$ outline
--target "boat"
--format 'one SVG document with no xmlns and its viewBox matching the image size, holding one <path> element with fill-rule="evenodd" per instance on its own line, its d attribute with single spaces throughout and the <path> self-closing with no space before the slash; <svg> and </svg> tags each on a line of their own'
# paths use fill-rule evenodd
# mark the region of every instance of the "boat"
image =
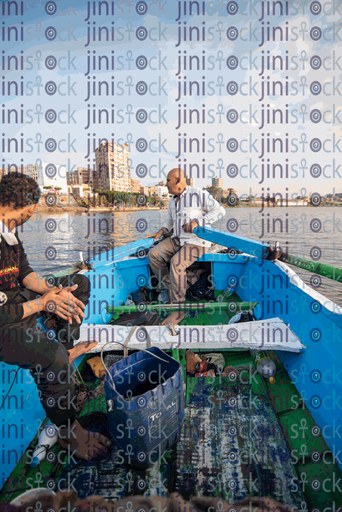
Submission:
<svg viewBox="0 0 342 512">
<path fill-rule="evenodd" d="M 39 401 L 36 387 L 28 372 L 1 364 L 3 397 L 2 418 L 2 464 L 1 501 L 9 502 L 30 489 L 43 487 L 56 491 L 71 485 L 81 498 L 96 494 L 112 501 L 133 495 L 162 496 L 177 490 L 186 500 L 193 496 L 216 496 L 233 503 L 250 496 L 268 496 L 287 506 L 303 511 L 334 511 L 341 504 L 342 488 L 342 415 L 340 402 L 342 395 L 341 340 L 342 308 L 305 283 L 284 261 L 268 259 L 269 247 L 259 242 L 209 228 L 196 228 L 197 235 L 215 244 L 208 253 L 195 262 L 195 267 L 208 270 L 213 278 L 215 301 L 185 304 L 186 314 L 177 331 L 162 325 L 144 326 L 152 343 L 181 364 L 185 394 L 184 422 L 178 441 L 167 449 L 156 463 L 144 469 L 137 468 L 120 459 L 114 446 L 109 456 L 90 462 L 78 460 L 66 463 L 66 456 L 58 443 L 50 448 L 45 459 L 35 468 L 30 466 L 40 431 L 49 423 Z M 137 310 L 139 305 L 124 305 L 131 293 L 144 286 L 151 286 L 151 273 L 146 254 L 154 240 L 141 239 L 95 256 L 82 271 L 77 265 L 63 272 L 88 275 L 92 288 L 92 294 L 81 329 L 80 341 L 97 339 L 98 344 L 90 353 L 76 360 L 79 374 L 89 389 L 95 389 L 102 379 L 90 378 L 88 360 L 104 351 L 119 358 L 124 354 L 122 344 L 131 333 L 127 347 L 138 352 L 143 346 L 137 329 L 111 323 L 114 315 Z M 237 370 L 238 378 L 195 377 L 187 373 L 186 360 L 187 349 L 196 354 L 222 353 L 226 364 Z M 83 426 L 105 432 L 107 411 L 106 397 L 102 394 L 85 404 L 78 416 Z M 265 351 L 277 368 L 273 383 L 256 371 L 255 351 Z M 242 309 L 250 309 L 253 320 L 240 323 L 228 323 Z M 168 312 L 171 305 L 145 304 L 142 308 Z M 228 285 L 234 290 L 227 301 L 217 301 Z M 316 273 L 313 286 L 320 280 Z"/>
</svg>

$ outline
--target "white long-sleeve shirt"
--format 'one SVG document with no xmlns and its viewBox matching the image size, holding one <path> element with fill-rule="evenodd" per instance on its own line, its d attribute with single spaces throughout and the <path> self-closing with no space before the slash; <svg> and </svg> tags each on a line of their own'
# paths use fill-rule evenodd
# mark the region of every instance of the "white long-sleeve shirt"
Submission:
<svg viewBox="0 0 342 512">
<path fill-rule="evenodd" d="M 225 215 L 225 208 L 217 202 L 207 190 L 195 187 L 187 186 L 177 201 L 175 197 L 170 198 L 166 219 L 162 226 L 167 232 L 173 228 L 173 233 L 172 237 L 179 237 L 181 245 L 187 244 L 191 244 L 208 247 L 212 244 L 198 237 L 193 233 L 186 233 L 182 227 L 183 225 L 196 220 L 200 227 L 206 227 Z"/>
</svg>

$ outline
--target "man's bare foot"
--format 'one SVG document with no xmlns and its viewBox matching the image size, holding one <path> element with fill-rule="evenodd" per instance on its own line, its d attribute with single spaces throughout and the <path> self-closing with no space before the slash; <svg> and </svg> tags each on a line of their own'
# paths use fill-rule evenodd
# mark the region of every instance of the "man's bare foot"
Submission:
<svg viewBox="0 0 342 512">
<path fill-rule="evenodd" d="M 82 355 L 88 352 L 98 344 L 98 342 L 94 341 L 89 341 L 85 342 L 81 342 L 71 349 L 69 349 L 69 360 L 70 364 L 77 358 Z"/>
<path fill-rule="evenodd" d="M 173 311 L 162 323 L 162 325 L 168 325 L 172 323 L 174 325 L 176 325 L 180 323 L 184 318 L 184 316 L 185 316 L 183 311 Z"/>
<path fill-rule="evenodd" d="M 81 426 L 77 419 L 70 427 L 59 427 L 59 442 L 63 449 L 68 449 L 70 446 L 70 451 L 74 451 L 79 458 L 86 460 L 90 460 L 97 457 L 102 453 L 106 453 L 108 449 L 112 444 L 110 440 L 101 434 L 85 430 Z"/>
</svg>

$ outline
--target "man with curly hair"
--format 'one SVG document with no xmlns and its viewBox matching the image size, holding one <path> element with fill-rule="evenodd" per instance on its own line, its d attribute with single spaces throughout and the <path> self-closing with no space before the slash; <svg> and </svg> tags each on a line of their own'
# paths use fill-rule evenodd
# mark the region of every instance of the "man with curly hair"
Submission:
<svg viewBox="0 0 342 512">
<path fill-rule="evenodd" d="M 37 182 L 33 178 L 14 172 L 10 172 L 4 176 L 0 182 L 0 361 L 25 369 L 29 369 L 38 386 L 40 399 L 49 419 L 58 427 L 61 445 L 65 448 L 69 448 L 81 458 L 88 460 L 106 451 L 111 442 L 103 436 L 84 430 L 76 419 L 73 401 L 75 394 L 75 382 L 71 365 L 74 359 L 91 348 L 96 342 L 80 343 L 73 349 L 73 340 L 79 339 L 79 329 L 90 294 L 89 280 L 83 275 L 66 276 L 51 284 L 30 267 L 22 244 L 15 229 L 30 219 L 37 209 L 40 193 Z M 51 312 L 57 320 L 55 327 L 57 342 L 43 335 L 37 324 L 37 318 Z"/>
</svg>

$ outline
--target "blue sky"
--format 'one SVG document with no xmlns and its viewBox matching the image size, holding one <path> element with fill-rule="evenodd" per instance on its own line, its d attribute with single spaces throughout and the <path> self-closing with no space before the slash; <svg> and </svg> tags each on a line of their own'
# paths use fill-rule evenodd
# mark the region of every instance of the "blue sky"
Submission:
<svg viewBox="0 0 342 512">
<path fill-rule="evenodd" d="M 332 112 L 338 113 L 342 89 L 340 85 L 342 61 L 338 62 L 340 14 L 324 14 L 328 2 L 321 2 L 324 8 L 318 16 L 309 11 L 309 2 L 289 3 L 289 16 L 266 16 L 262 25 L 260 3 L 250 3 L 251 13 L 228 14 L 226 1 L 204 2 L 206 15 L 183 16 L 178 23 L 178 1 L 146 2 L 147 13 L 138 15 L 137 8 L 145 9 L 144 3 L 127 0 L 108 2 L 110 9 L 114 6 L 114 15 L 91 15 L 87 22 L 87 2 L 46 1 L 32 0 L 24 4 L 24 16 L 1 16 L 5 23 L 4 39 L 8 26 L 24 27 L 25 42 L 2 42 L 3 56 L 24 55 L 25 70 L 2 70 L 6 88 L 8 81 L 24 82 L 25 96 L 2 96 L 2 110 L 8 115 L 7 109 L 24 109 L 24 125 L 3 124 L 4 139 L 24 137 L 25 150 L 24 154 L 4 153 L 5 163 L 33 163 L 38 159 L 58 165 L 87 166 L 88 133 L 92 139 L 107 138 L 131 143 L 131 177 L 138 178 L 136 168 L 143 163 L 150 170 L 141 183 L 152 184 L 164 179 L 166 172 L 177 164 L 201 168 L 200 179 L 195 174 L 195 185 L 206 186 L 214 175 L 224 178 L 224 188 L 233 187 L 240 193 L 278 192 L 296 194 L 341 192 L 340 146 L 342 113 L 332 124 Z M 289 57 L 290 69 L 270 71 L 261 76 L 261 58 L 278 56 Z M 260 47 L 261 29 L 276 26 L 289 31 L 289 41 L 268 42 Z M 93 72 L 87 77 L 87 57 L 114 57 L 114 70 Z M 288 84 L 290 95 L 270 96 L 259 102 L 262 82 Z M 260 129 L 262 110 L 266 114 L 277 110 L 289 115 L 289 123 L 275 123 Z M 206 41 L 178 42 L 178 28 L 189 30 L 205 29 Z M 102 31 L 114 29 L 115 40 L 86 43 L 88 28 Z M 98 116 L 100 108 L 114 118 L 109 124 L 93 124 L 87 129 L 88 108 Z M 191 58 L 195 68 L 197 56 L 202 66 L 204 58 L 205 69 L 183 70 L 177 75 L 179 57 Z M 110 94 L 92 97 L 87 101 L 88 81 L 98 87 L 101 80 L 103 92 L 108 81 Z M 192 81 L 194 91 L 199 83 L 201 95 L 183 96 L 177 100 L 179 82 L 189 90 Z M 177 129 L 179 112 L 189 120 L 190 108 L 194 111 L 193 120 L 197 120 L 196 108 L 205 123 L 184 123 Z M 261 158 L 262 141 L 275 143 L 275 150 Z M 63 95 L 45 93 L 45 85 L 53 80 Z M 316 81 L 320 83 L 327 93 L 313 94 L 308 86 Z M 324 145 L 318 153 L 310 149 L 310 141 L 318 137 Z M 44 146 L 49 137 L 57 140 L 57 149 L 48 153 Z M 313 110 L 324 115 L 324 120 L 314 124 L 308 117 Z M 270 177 L 262 173 L 262 164 L 277 165 L 274 178 L 272 167 Z M 233 96 L 227 93 L 227 85 L 230 81 L 238 84 L 239 92 Z M 50 56 L 57 58 L 57 67 L 47 70 L 44 60 Z M 45 120 L 45 113 L 52 109 L 57 113 L 57 121 L 50 123 Z M 136 88 L 138 82 L 146 82 L 149 93 L 138 95 Z M 309 174 L 312 164 L 321 165 L 321 174 L 318 178 Z M 315 40 L 309 35 L 313 27 L 323 30 L 322 38 Z M 228 122 L 226 114 L 234 108 L 239 118 L 235 123 Z M 309 62 L 314 55 L 322 59 L 321 67 L 315 70 Z M 239 147 L 236 151 L 228 151 L 227 146 L 229 139 L 237 139 Z M 228 167 L 234 163 L 240 171 L 236 177 L 229 177 Z M 226 64 L 229 57 L 238 59 L 238 67 L 230 70 Z M 136 142 L 144 138 L 148 147 L 147 151 L 138 151 Z M 232 28 L 240 33 L 236 40 L 228 40 L 227 31 Z M 280 153 L 280 144 L 289 145 L 289 152 Z M 181 159 L 177 159 L 179 140 L 183 145 Z M 248 32 L 252 34 L 250 42 L 241 40 Z M 331 82 L 336 86 L 335 95 L 329 95 L 332 89 Z M 137 62 L 143 67 L 146 58 L 147 67 L 139 70 Z M 142 40 L 136 38 L 139 26 Z M 188 148 L 184 153 L 184 137 Z M 328 41 L 334 34 L 336 41 Z M 280 178 L 280 164 L 284 174 Z M 331 152 L 333 141 L 336 148 Z M 69 119 L 69 123 L 58 122 Z"/>
</svg>

